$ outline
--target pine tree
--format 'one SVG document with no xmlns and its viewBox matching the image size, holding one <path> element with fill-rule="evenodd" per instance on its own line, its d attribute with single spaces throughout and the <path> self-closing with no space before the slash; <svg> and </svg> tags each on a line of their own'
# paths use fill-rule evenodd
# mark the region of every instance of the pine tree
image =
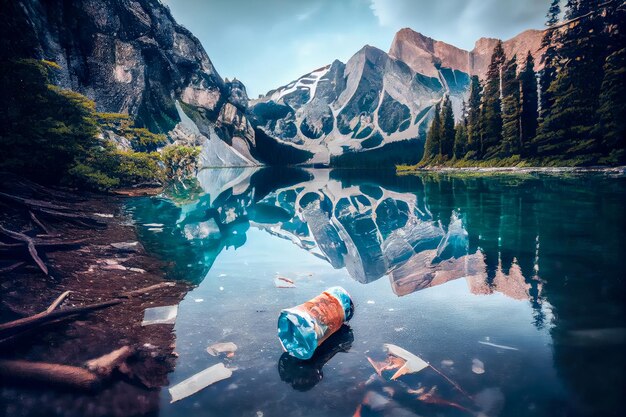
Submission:
<svg viewBox="0 0 626 417">
<path fill-rule="evenodd" d="M 440 152 L 442 159 L 451 159 L 453 155 L 453 151 L 455 138 L 454 115 L 450 98 L 447 95 L 444 99 L 441 114 L 441 119 Z"/>
<path fill-rule="evenodd" d="M 608 13 L 607 29 L 609 38 L 609 54 L 604 65 L 604 77 L 601 85 L 598 114 L 599 122 L 596 128 L 596 134 L 600 137 L 602 154 L 611 156 L 607 162 L 615 164 L 622 164 L 626 162 L 626 85 L 624 81 L 626 77 L 626 10 L 619 8 Z"/>
<path fill-rule="evenodd" d="M 529 152 L 528 146 L 536 134 L 538 121 L 538 104 L 537 81 L 536 74 L 534 70 L 534 60 L 530 50 L 527 55 L 524 67 L 519 75 L 520 90 L 521 94 L 520 123 L 521 152 L 525 153 Z"/>
<path fill-rule="evenodd" d="M 553 30 L 546 30 L 542 39 L 542 48 L 546 48 L 541 60 L 543 61 L 544 67 L 540 74 L 540 80 L 539 84 L 541 93 L 540 98 L 540 116 L 543 118 L 552 104 L 552 98 L 548 90 L 551 84 L 556 77 L 557 71 L 557 64 L 558 60 L 557 45 L 555 41 L 555 36 L 556 32 Z M 559 22 L 559 16 L 561 12 L 560 4 L 560 0 L 552 0 L 547 16 L 546 26 L 551 27 Z"/>
<path fill-rule="evenodd" d="M 434 117 L 428 132 L 424 148 L 424 153 L 422 159 L 422 163 L 427 163 L 432 161 L 439 155 L 441 138 L 440 139 L 441 129 L 440 108 L 440 104 L 436 104 L 434 111 Z"/>
<path fill-rule="evenodd" d="M 470 89 L 467 111 L 467 152 L 471 153 L 467 156 L 471 158 L 476 157 L 480 149 L 480 108 L 482 96 L 482 89 L 478 75 L 471 76 Z"/>
<path fill-rule="evenodd" d="M 520 153 L 520 87 L 517 75 L 517 58 L 515 55 L 503 66 L 502 75 L 502 143 L 499 149 L 499 156 L 506 157 Z"/>
<path fill-rule="evenodd" d="M 545 156 L 558 156 L 564 158 L 571 158 L 578 155 L 595 153 L 599 147 L 599 141 L 593 135 L 597 121 L 597 109 L 599 105 L 599 93 L 603 77 L 603 66 L 606 56 L 606 34 L 603 20 L 600 13 L 587 14 L 597 9 L 600 0 L 569 0 L 567 16 L 571 18 L 587 16 L 574 22 L 561 32 L 557 39 L 559 59 L 562 64 L 555 79 L 547 91 L 553 97 L 553 103 L 546 111 L 535 142 L 539 154 Z"/>
<path fill-rule="evenodd" d="M 463 120 L 456 125 L 455 130 L 454 155 L 456 159 L 460 159 L 464 158 L 467 152 L 468 138 L 468 129 L 466 124 Z"/>
<path fill-rule="evenodd" d="M 480 156 L 484 159 L 488 159 L 494 156 L 501 141 L 502 135 L 501 93 L 501 77 L 502 67 L 506 59 L 502 43 L 500 40 L 494 49 L 487 74 L 485 86 L 483 93 L 481 108 L 480 124 L 481 128 L 481 143 Z"/>
</svg>

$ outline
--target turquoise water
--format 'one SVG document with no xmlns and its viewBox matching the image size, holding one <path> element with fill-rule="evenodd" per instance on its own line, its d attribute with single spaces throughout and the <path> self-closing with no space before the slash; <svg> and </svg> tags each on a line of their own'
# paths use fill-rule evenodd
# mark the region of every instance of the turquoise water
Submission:
<svg viewBox="0 0 626 417">
<path fill-rule="evenodd" d="M 535 174 L 462 177 L 438 174 L 404 177 L 370 171 L 313 170 L 240 168 L 201 171 L 198 184 L 155 198 L 134 199 L 128 206 L 147 249 L 168 262 L 168 275 L 198 284 L 180 304 L 174 331 L 179 359 L 170 379 L 171 386 L 220 361 L 234 370 L 232 376 L 172 405 L 166 388 L 162 391 L 161 416 L 468 416 L 600 416 L 621 415 L 625 368 L 625 276 L 622 263 L 626 258 L 625 223 L 626 179 L 596 174 L 560 176 Z M 282 308 L 298 305 L 334 285 L 344 286 L 355 302 L 355 317 L 324 345 L 311 361 L 300 362 L 283 353 L 276 335 L 276 321 Z M 368 360 L 383 361 L 385 343 L 392 343 L 419 356 L 456 383 L 472 398 L 467 398 L 431 368 L 390 381 L 393 371 L 378 376 Z M 233 357 L 208 355 L 206 347 L 219 342 L 234 342 L 238 348 Z M 294 280 L 295 288 L 277 288 L 274 283 L 276 275 Z"/>
</svg>

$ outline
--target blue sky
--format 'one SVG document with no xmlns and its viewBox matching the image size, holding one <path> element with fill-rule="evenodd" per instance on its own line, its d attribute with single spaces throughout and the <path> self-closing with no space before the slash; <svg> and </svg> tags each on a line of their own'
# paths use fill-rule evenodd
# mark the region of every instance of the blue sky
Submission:
<svg viewBox="0 0 626 417">
<path fill-rule="evenodd" d="M 190 30 L 199 38 L 221 76 L 240 79 L 246 86 L 250 97 L 255 97 L 337 59 L 345 62 L 366 43 L 387 51 L 395 33 L 403 27 L 409 27 L 426 35 L 469 50 L 479 37 L 495 37 L 507 39 L 526 29 L 542 27 L 549 0 L 266 0 L 162 0 L 171 10 L 176 20 Z"/>
</svg>

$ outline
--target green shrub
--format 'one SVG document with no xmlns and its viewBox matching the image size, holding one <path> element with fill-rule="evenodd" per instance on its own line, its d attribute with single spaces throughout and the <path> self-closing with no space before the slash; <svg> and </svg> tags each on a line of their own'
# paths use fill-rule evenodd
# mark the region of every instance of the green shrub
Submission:
<svg viewBox="0 0 626 417">
<path fill-rule="evenodd" d="M 162 150 L 162 159 L 165 165 L 165 173 L 168 179 L 176 181 L 180 181 L 195 175 L 198 167 L 198 159 L 202 148 L 198 147 L 179 145 L 169 145 Z"/>
</svg>

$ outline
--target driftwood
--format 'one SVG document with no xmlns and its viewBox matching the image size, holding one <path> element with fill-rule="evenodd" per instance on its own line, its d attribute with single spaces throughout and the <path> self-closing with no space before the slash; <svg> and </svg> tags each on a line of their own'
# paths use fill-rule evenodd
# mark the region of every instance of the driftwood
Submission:
<svg viewBox="0 0 626 417">
<path fill-rule="evenodd" d="M 90 371 L 102 377 L 107 377 L 111 375 L 113 371 L 128 359 L 134 352 L 128 345 L 121 348 L 95 359 L 86 362 L 85 366 Z"/>
<path fill-rule="evenodd" d="M 14 240 L 16 240 L 20 243 L 6 243 L 0 242 L 0 253 L 27 254 L 44 273 L 48 276 L 49 272 L 47 266 L 41 258 L 37 249 L 50 250 L 60 250 L 79 246 L 85 242 L 85 239 L 71 240 L 53 240 L 50 235 L 36 238 L 32 238 L 24 233 L 12 231 L 0 226 L 0 233 Z"/>
<path fill-rule="evenodd" d="M 176 285 L 174 282 L 164 282 L 161 283 L 142 288 L 126 292 L 119 295 L 122 297 L 131 298 L 135 296 L 139 296 L 154 290 L 168 287 L 172 287 Z"/>
<path fill-rule="evenodd" d="M 28 208 L 37 210 L 42 208 L 49 209 L 67 211 L 71 211 L 71 208 L 46 201 L 26 198 L 13 195 L 4 192 L 0 192 L 0 199 L 7 201 L 13 202 Z"/>
<path fill-rule="evenodd" d="M 59 190 L 55 188 L 46 187 L 9 172 L 0 172 L 0 187 L 6 191 L 10 190 L 15 192 L 16 191 L 23 193 L 26 191 L 29 195 L 38 195 L 38 196 L 54 200 L 79 201 L 84 201 L 85 199 L 75 194 Z"/>
<path fill-rule="evenodd" d="M 25 361 L 19 360 L 0 360 L 0 375 L 3 381 L 9 381 L 14 380 L 31 383 L 36 382 L 86 390 L 91 390 L 95 388 L 101 379 L 95 374 L 83 368 L 58 364 Z"/>
<path fill-rule="evenodd" d="M 98 303 L 56 310 L 56 309 L 71 292 L 67 291 L 62 294 L 45 310 L 37 314 L 27 317 L 19 319 L 6 323 L 0 324 L 0 338 L 9 337 L 27 330 L 55 322 L 62 319 L 98 310 L 122 303 L 122 299 L 115 299 Z"/>
<path fill-rule="evenodd" d="M 164 282 L 161 283 L 123 293 L 117 298 L 102 302 L 80 306 L 61 309 L 57 310 L 57 308 L 67 297 L 72 291 L 66 291 L 54 300 L 47 309 L 34 315 L 22 318 L 6 323 L 0 324 L 0 340 L 28 330 L 74 316 L 102 309 L 122 303 L 124 301 L 122 297 L 131 298 L 157 289 L 175 286 L 175 282 Z"/>
<path fill-rule="evenodd" d="M 33 239 L 23 233 L 11 231 L 0 226 L 0 232 L 5 235 L 19 241 L 26 243 L 27 249 L 30 255 L 33 260 L 42 271 L 46 275 L 48 275 L 48 268 L 40 257 L 35 246 L 35 243 Z"/>
<path fill-rule="evenodd" d="M 119 369 L 126 374 L 128 369 L 122 369 L 125 365 L 126 361 L 134 352 L 129 346 L 125 346 L 112 352 L 95 359 L 86 362 L 84 367 L 72 366 L 40 362 L 34 362 L 19 360 L 0 360 L 0 375 L 5 381 L 16 380 L 29 383 L 36 382 L 41 383 L 55 387 L 59 386 L 91 391 L 98 387 L 112 376 L 115 370 Z"/>
<path fill-rule="evenodd" d="M 52 235 L 51 231 L 44 223 L 39 220 L 33 212 L 29 210 L 29 214 L 31 218 L 32 221 L 44 231 L 45 235 L 51 236 Z"/>
<path fill-rule="evenodd" d="M 0 199 L 23 207 L 29 211 L 32 220 L 39 226 L 45 230 L 46 228 L 43 224 L 33 213 L 36 212 L 44 216 L 52 218 L 56 220 L 60 220 L 74 223 L 83 227 L 106 227 L 106 223 L 99 221 L 91 216 L 73 213 L 73 208 L 41 200 L 31 199 L 17 196 L 0 191 Z"/>
<path fill-rule="evenodd" d="M 7 273 L 12 271 L 26 264 L 24 263 L 26 262 L 20 261 L 15 263 L 14 263 L 5 267 L 0 268 L 0 274 Z"/>
</svg>

